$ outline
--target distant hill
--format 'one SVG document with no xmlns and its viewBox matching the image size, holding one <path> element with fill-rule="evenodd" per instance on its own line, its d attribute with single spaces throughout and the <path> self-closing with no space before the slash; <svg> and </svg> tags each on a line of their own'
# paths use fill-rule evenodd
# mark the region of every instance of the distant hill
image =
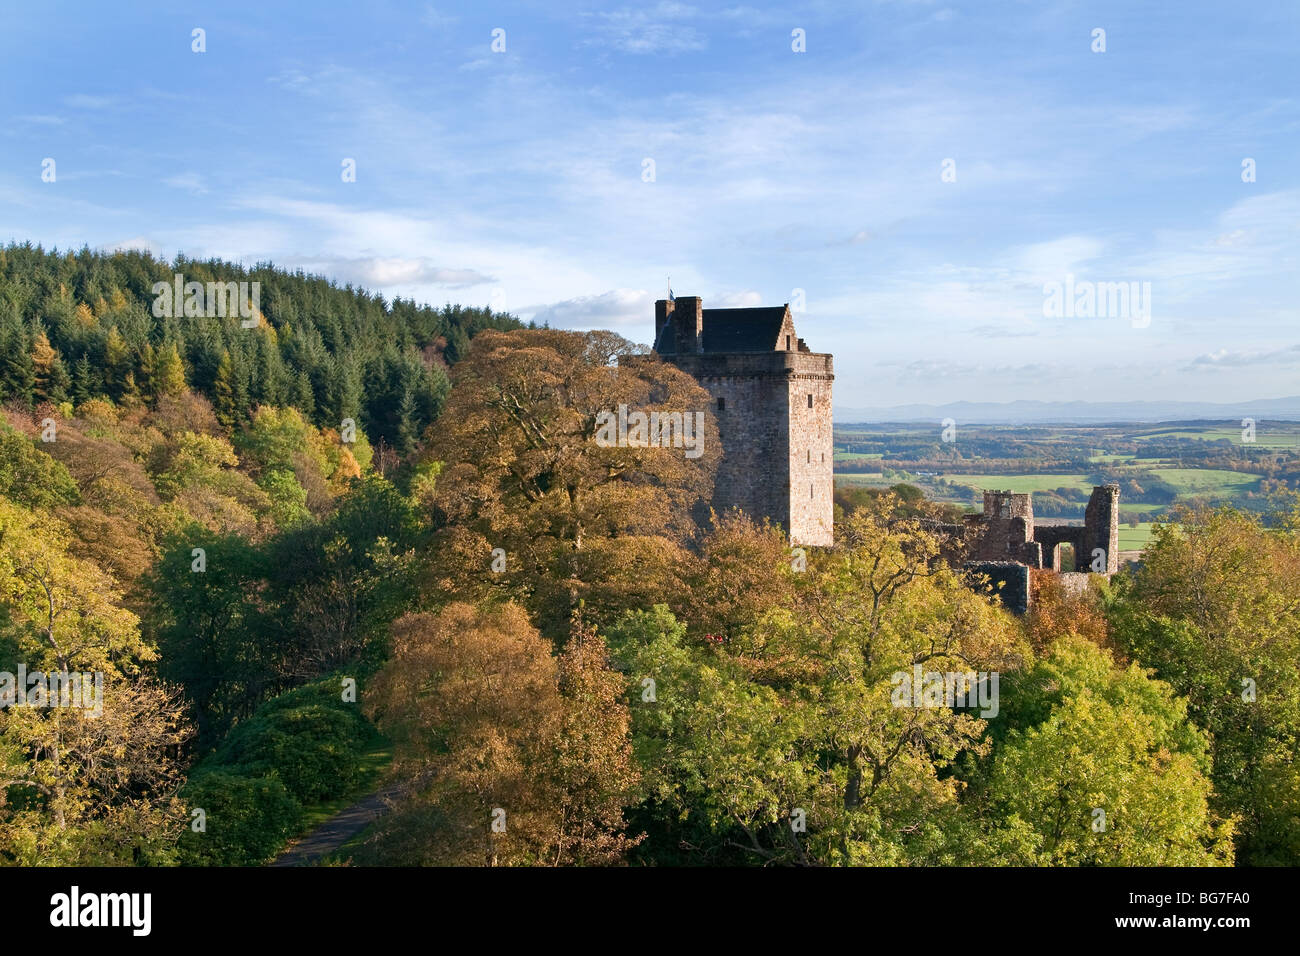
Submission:
<svg viewBox="0 0 1300 956">
<path fill-rule="evenodd" d="M 1164 401 L 1144 402 L 1052 402 L 1024 400 L 1004 403 L 957 402 L 940 405 L 915 404 L 885 407 L 834 408 L 833 417 L 836 424 L 892 422 L 935 422 L 950 417 L 960 423 L 983 424 L 1154 422 L 1189 420 L 1225 420 L 1249 417 L 1258 420 L 1300 420 L 1300 395 L 1247 402 L 1229 403 Z"/>
</svg>

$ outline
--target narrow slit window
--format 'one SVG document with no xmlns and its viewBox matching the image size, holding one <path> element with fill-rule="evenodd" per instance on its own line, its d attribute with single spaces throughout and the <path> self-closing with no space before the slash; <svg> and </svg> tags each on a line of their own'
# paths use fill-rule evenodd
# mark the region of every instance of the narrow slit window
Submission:
<svg viewBox="0 0 1300 956">
<path fill-rule="evenodd" d="M 810 499 L 815 497 L 814 490 L 814 485 L 810 484 Z"/>
<path fill-rule="evenodd" d="M 726 406 L 725 405 L 725 397 L 718 397 L 717 402 L 717 409 L 720 411 L 724 411 Z"/>
<path fill-rule="evenodd" d="M 807 452 L 807 463 L 811 463 L 811 451 L 810 448 Z"/>
<path fill-rule="evenodd" d="M 813 396 L 810 392 L 807 396 L 807 407 L 811 409 L 813 406 Z"/>
<path fill-rule="evenodd" d="M 788 335 L 786 337 L 786 351 L 792 350 L 791 349 L 792 336 Z"/>
</svg>

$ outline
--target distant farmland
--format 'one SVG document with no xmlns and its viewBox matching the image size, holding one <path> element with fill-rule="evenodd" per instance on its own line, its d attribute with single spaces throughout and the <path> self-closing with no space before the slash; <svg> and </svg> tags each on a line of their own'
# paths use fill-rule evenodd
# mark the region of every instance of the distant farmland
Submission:
<svg viewBox="0 0 1300 956">
<path fill-rule="evenodd" d="M 1034 494 L 1041 515 L 1078 521 L 1082 516 L 1084 495 L 1100 480 L 1121 484 L 1121 548 L 1138 551 L 1149 542 L 1152 527 L 1174 505 L 1199 501 L 1230 504 L 1252 510 L 1265 508 L 1269 491 L 1279 486 L 1300 487 L 1300 423 L 1256 421 L 1253 441 L 1244 441 L 1241 422 L 1176 422 L 1159 425 L 1053 426 L 1049 427 L 969 426 L 958 430 L 958 441 L 944 443 L 939 428 L 914 424 L 855 425 L 835 431 L 836 484 L 885 487 L 902 482 L 919 486 L 929 498 L 978 510 L 985 489 Z"/>
</svg>

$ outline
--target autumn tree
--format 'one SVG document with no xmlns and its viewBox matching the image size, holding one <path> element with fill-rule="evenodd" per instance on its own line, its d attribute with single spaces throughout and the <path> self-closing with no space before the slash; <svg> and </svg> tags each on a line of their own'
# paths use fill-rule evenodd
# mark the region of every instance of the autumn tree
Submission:
<svg viewBox="0 0 1300 956">
<path fill-rule="evenodd" d="M 19 864 L 117 865 L 167 859 L 184 823 L 184 813 L 174 797 L 182 781 L 174 753 L 189 734 L 176 691 L 149 679 L 142 666 L 157 655 L 141 638 L 137 618 L 120 605 L 120 597 L 106 573 L 67 554 L 67 530 L 56 521 L 0 501 L 0 672 L 38 674 L 98 675 L 98 703 L 47 700 L 0 708 L 0 859 Z M 17 700 L 17 687 L 0 688 Z"/>
<path fill-rule="evenodd" d="M 44 330 L 39 330 L 34 337 L 31 354 L 31 364 L 34 373 L 33 392 L 36 400 L 56 403 L 66 400 L 68 387 L 71 381 L 69 374 L 57 349 L 53 348 Z"/>
<path fill-rule="evenodd" d="M 607 334 L 529 330 L 506 333 L 484 332 L 474 339 L 468 356 L 454 367 L 453 387 L 438 428 L 431 432 L 427 458 L 445 463 L 437 482 L 436 517 L 479 554 L 462 575 L 488 574 L 494 548 L 505 553 L 498 581 L 537 612 L 549 635 L 562 634 L 570 613 L 594 582 L 624 579 L 632 567 L 626 556 L 654 537 L 676 545 L 693 535 L 696 510 L 708 501 L 720 451 L 707 393 L 685 372 L 642 356 L 616 367 L 608 362 L 622 346 Z M 651 444 L 602 439 L 601 424 L 622 407 L 632 412 L 680 415 L 694 427 L 697 418 L 703 423 L 693 447 Z"/>
<path fill-rule="evenodd" d="M 1009 671 L 1023 664 L 1026 652 L 1014 621 L 996 605 L 965 587 L 960 577 L 937 562 L 939 544 L 916 519 L 894 519 L 888 498 L 876 509 L 861 507 L 851 516 L 843 547 L 801 572 L 786 571 L 787 596 L 750 624 L 741 616 L 731 631 L 691 637 L 666 609 L 631 614 L 607 633 L 634 685 L 649 678 L 655 688 L 655 703 L 632 696 L 634 730 L 654 801 L 674 812 L 702 814 L 711 824 L 714 852 L 729 847 L 751 861 L 813 864 L 888 864 L 908 861 L 912 844 L 939 841 L 944 820 L 955 814 L 962 786 L 951 771 L 962 751 L 987 751 L 982 711 L 946 706 L 916 706 L 910 695 L 902 705 L 895 693 L 899 674 Z"/>
<path fill-rule="evenodd" d="M 767 612 L 787 602 L 796 573 L 806 570 L 809 562 L 817 560 L 812 549 L 791 549 L 781 527 L 765 523 L 760 525 L 742 513 L 732 512 L 721 516 L 715 515 L 697 553 L 693 552 L 682 561 L 684 582 L 681 588 L 668 590 L 641 607 L 664 603 L 675 608 L 697 637 L 708 635 L 730 640 L 753 628 Z"/>
<path fill-rule="evenodd" d="M 580 626 L 558 659 L 517 605 L 480 608 L 456 602 L 436 614 L 407 614 L 393 628 L 393 658 L 367 690 L 368 711 L 395 742 L 397 762 L 405 778 L 415 781 L 415 791 L 382 826 L 377 851 L 386 861 L 428 865 L 569 865 L 618 863 L 636 840 L 625 835 L 621 808 L 632 801 L 636 780 L 628 738 L 628 713 L 620 699 L 623 679 L 609 668 L 603 641 Z"/>
<path fill-rule="evenodd" d="M 80 490 L 65 467 L 37 448 L 31 438 L 0 420 L 0 496 L 30 508 L 48 508 L 80 501 Z"/>
<path fill-rule="evenodd" d="M 1031 571 L 1032 600 L 1025 620 L 1030 639 L 1037 651 L 1042 651 L 1062 637 L 1073 634 L 1087 639 L 1100 647 L 1112 647 L 1103 599 L 1094 586 L 1079 593 L 1067 593 L 1059 575 L 1044 571 Z"/>
<path fill-rule="evenodd" d="M 186 388 L 185 369 L 175 343 L 173 342 L 158 350 L 150 379 L 150 386 L 155 398 L 180 395 Z"/>
</svg>

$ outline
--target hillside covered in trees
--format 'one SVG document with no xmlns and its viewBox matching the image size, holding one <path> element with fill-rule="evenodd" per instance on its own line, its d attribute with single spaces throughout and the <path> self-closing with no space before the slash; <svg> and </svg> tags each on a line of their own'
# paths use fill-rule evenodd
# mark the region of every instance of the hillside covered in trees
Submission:
<svg viewBox="0 0 1300 956">
<path fill-rule="evenodd" d="M 214 265 L 221 277 L 262 276 L 262 317 L 248 330 L 235 318 L 156 318 L 148 294 L 174 267 L 136 254 L 63 256 L 10 246 L 0 272 L 5 397 L 0 433 L 0 674 L 78 672 L 102 677 L 99 712 L 36 703 L 0 708 L 0 865 L 264 865 L 335 806 L 395 783 L 394 808 L 334 861 L 356 865 L 1268 865 L 1300 862 L 1300 511 L 1185 510 L 1159 528 L 1141 567 L 1068 594 L 1049 573 L 1037 577 L 1034 610 L 1019 618 L 941 559 L 933 520 L 946 512 L 908 487 L 840 497 L 834 549 L 792 549 L 781 529 L 706 511 L 721 450 L 709 413 L 698 459 L 673 448 L 595 442 L 598 412 L 624 405 L 667 413 L 711 407 L 692 378 L 653 357 L 613 365 L 636 347 L 612 333 L 535 329 L 487 312 L 392 303 L 308 277 Z M 916 674 L 975 675 L 980 701 L 899 691 Z"/>
<path fill-rule="evenodd" d="M 290 274 L 265 264 L 249 268 L 221 261 L 159 260 L 144 252 L 46 251 L 37 246 L 12 244 L 0 252 L 0 403 L 82 403 L 94 397 L 129 403 L 194 390 L 211 400 L 218 419 L 226 428 L 243 424 L 258 405 L 295 406 L 311 424 L 338 428 L 344 419 L 353 418 L 376 446 L 381 442 L 405 456 L 437 414 L 448 390 L 446 369 L 465 354 L 472 336 L 481 330 L 520 328 L 518 320 L 489 310 L 447 305 L 440 309 L 382 297 L 301 273 Z M 171 284 L 178 273 L 188 282 L 259 283 L 260 313 L 252 330 L 233 319 L 175 315 L 159 319 L 153 313 L 155 283 Z"/>
</svg>

